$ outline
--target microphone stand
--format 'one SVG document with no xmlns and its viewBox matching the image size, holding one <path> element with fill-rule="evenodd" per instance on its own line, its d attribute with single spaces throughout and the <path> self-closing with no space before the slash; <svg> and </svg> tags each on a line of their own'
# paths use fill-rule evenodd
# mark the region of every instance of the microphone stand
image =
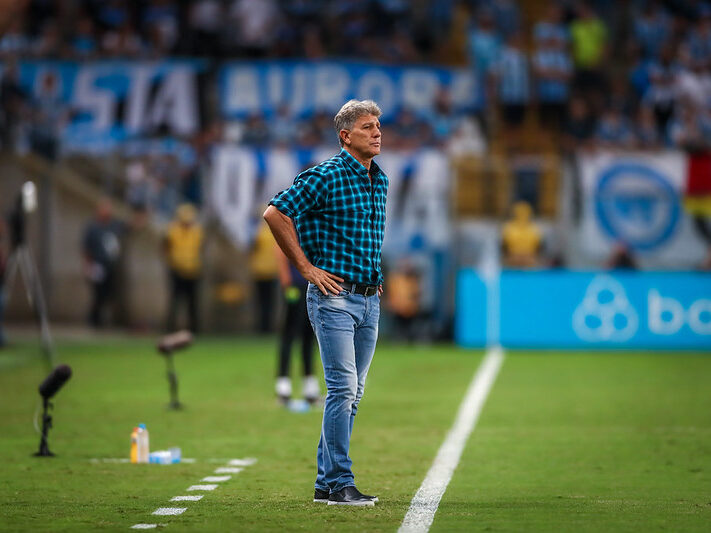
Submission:
<svg viewBox="0 0 711 533">
<path fill-rule="evenodd" d="M 165 355 L 167 371 L 167 376 L 169 384 L 170 394 L 170 402 L 167 406 L 168 409 L 176 410 L 180 410 L 184 408 L 184 405 L 179 402 L 178 395 L 178 381 L 174 366 L 173 354 L 173 350 L 166 350 L 164 354 Z"/>
<path fill-rule="evenodd" d="M 43 401 L 42 430 L 40 443 L 38 452 L 32 455 L 36 457 L 53 457 L 56 455 L 49 450 L 48 441 L 48 434 L 49 430 L 52 426 L 52 416 L 48 413 L 52 406 L 52 405 L 48 398 L 44 397 Z"/>
</svg>

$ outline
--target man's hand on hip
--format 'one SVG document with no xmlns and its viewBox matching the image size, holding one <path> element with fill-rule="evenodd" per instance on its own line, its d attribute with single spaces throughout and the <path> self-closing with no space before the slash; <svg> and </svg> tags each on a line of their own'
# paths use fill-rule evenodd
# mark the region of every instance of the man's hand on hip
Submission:
<svg viewBox="0 0 711 533">
<path fill-rule="evenodd" d="M 324 295 L 331 293 L 337 295 L 343 290 L 339 283 L 344 281 L 343 279 L 337 276 L 312 265 L 309 265 L 305 270 L 301 272 L 305 279 L 317 286 Z"/>
</svg>

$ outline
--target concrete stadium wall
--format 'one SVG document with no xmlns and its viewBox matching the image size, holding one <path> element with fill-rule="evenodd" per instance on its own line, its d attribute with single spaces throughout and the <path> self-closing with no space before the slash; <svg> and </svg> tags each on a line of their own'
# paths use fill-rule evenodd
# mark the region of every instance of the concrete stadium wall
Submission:
<svg viewBox="0 0 711 533">
<path fill-rule="evenodd" d="M 81 242 L 85 226 L 93 216 L 95 205 L 102 192 L 100 188 L 78 175 L 61 163 L 54 165 L 34 156 L 21 157 L 3 154 L 0 159 L 0 213 L 4 216 L 9 212 L 21 186 L 28 179 L 37 184 L 40 209 L 28 217 L 28 242 L 41 276 L 51 320 L 55 323 L 85 324 L 91 298 L 90 288 L 84 277 L 82 267 Z M 115 206 L 116 215 L 130 228 L 123 243 L 123 255 L 118 294 L 114 311 L 114 323 L 133 329 L 155 331 L 162 329 L 168 305 L 168 291 L 165 266 L 161 256 L 162 229 L 152 224 L 136 224 L 130 212 L 119 204 Z M 230 282 L 242 287 L 249 287 L 245 265 L 247 259 L 214 228 L 209 232 L 205 253 L 206 273 L 201 288 L 201 321 L 207 331 L 236 332 L 247 328 L 251 314 L 245 311 L 248 291 L 227 304 L 214 296 L 220 283 Z M 27 300 L 19 274 L 9 290 L 10 301 L 6 313 L 7 321 L 28 322 L 35 319 Z"/>
</svg>

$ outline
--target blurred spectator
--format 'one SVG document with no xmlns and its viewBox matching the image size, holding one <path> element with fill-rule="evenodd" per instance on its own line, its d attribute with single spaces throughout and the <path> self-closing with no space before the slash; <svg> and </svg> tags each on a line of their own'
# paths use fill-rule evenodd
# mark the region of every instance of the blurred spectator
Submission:
<svg viewBox="0 0 711 533">
<path fill-rule="evenodd" d="M 76 59 L 91 59 L 98 53 L 99 45 L 93 20 L 89 16 L 84 15 L 77 21 L 75 34 L 71 39 L 69 45 L 69 51 Z"/>
<path fill-rule="evenodd" d="M 702 62 L 694 60 L 688 46 L 684 45 L 679 48 L 677 56 L 677 67 L 675 79 L 675 88 L 674 92 L 675 98 L 688 102 L 699 108 L 711 108 L 711 65 L 704 65 Z"/>
<path fill-rule="evenodd" d="M 520 13 L 519 2 L 512 0 L 493 0 L 490 4 L 497 30 L 505 39 L 512 35 L 520 31 L 520 23 L 521 17 Z"/>
<path fill-rule="evenodd" d="M 606 264 L 607 268 L 614 269 L 637 270 L 637 263 L 629 248 L 625 243 L 619 242 L 613 248 L 611 255 Z"/>
<path fill-rule="evenodd" d="M 170 282 L 170 298 L 166 323 L 166 328 L 168 332 L 176 331 L 176 322 L 179 308 L 184 301 L 188 317 L 188 329 L 194 333 L 199 332 L 198 319 L 198 286 L 202 272 L 202 264 L 201 257 L 204 238 L 203 230 L 197 219 L 197 212 L 192 204 L 181 204 L 177 210 L 175 218 L 169 226 L 164 239 L 163 248 L 168 267 Z"/>
<path fill-rule="evenodd" d="M 612 106 L 605 110 L 597 126 L 595 138 L 598 145 L 604 148 L 611 149 L 631 149 L 635 146 L 636 140 L 635 133 L 632 126 L 624 115 L 615 107 Z"/>
<path fill-rule="evenodd" d="M 291 113 L 289 106 L 285 103 L 278 106 L 275 116 L 269 121 L 268 126 L 269 130 L 268 137 L 272 142 L 282 146 L 289 146 L 294 140 L 298 138 L 298 131 L 296 122 Z"/>
<path fill-rule="evenodd" d="M 32 45 L 32 50 L 33 54 L 41 58 L 56 59 L 61 57 L 63 50 L 62 36 L 57 21 L 53 19 L 49 19 L 43 26 L 40 34 Z"/>
<path fill-rule="evenodd" d="M 502 49 L 494 68 L 494 72 L 497 84 L 497 94 L 502 116 L 506 129 L 505 134 L 511 146 L 521 146 L 520 130 L 524 120 L 527 107 L 530 100 L 530 88 L 528 59 L 523 47 L 522 35 L 514 33 L 507 40 L 506 44 Z"/>
<path fill-rule="evenodd" d="M 128 20 L 117 28 L 112 28 L 104 33 L 101 42 L 102 53 L 113 58 L 132 58 L 137 57 L 145 52 L 146 48 L 141 37 L 136 31 L 132 23 Z"/>
<path fill-rule="evenodd" d="M 265 221 L 261 220 L 259 224 L 250 255 L 250 269 L 255 285 L 255 297 L 257 309 L 257 332 L 262 333 L 272 332 L 279 272 L 279 268 L 274 251 L 276 242 Z"/>
<path fill-rule="evenodd" d="M 148 173 L 147 160 L 141 157 L 137 157 L 129 162 L 125 168 L 126 183 L 125 200 L 132 209 L 137 212 L 147 212 L 153 203 L 155 191 L 152 181 Z"/>
<path fill-rule="evenodd" d="M 14 59 L 24 57 L 28 54 L 31 48 L 31 42 L 27 35 L 24 33 L 23 18 L 18 15 L 10 24 L 6 32 L 0 36 L 0 59 Z"/>
<path fill-rule="evenodd" d="M 395 270 L 388 276 L 386 296 L 386 308 L 391 312 L 394 319 L 394 337 L 413 342 L 422 331 L 418 332 L 418 323 L 417 318 L 420 313 L 421 283 L 420 276 L 414 265 L 406 259 L 399 263 Z"/>
<path fill-rule="evenodd" d="M 575 20 L 570 24 L 570 30 L 574 63 L 576 69 L 573 84 L 576 89 L 586 96 L 596 111 L 602 107 L 602 99 L 607 86 L 607 79 L 604 68 L 608 53 L 608 31 L 604 22 L 596 13 L 588 1 L 582 1 L 578 6 Z"/>
<path fill-rule="evenodd" d="M 549 7 L 547 17 L 534 26 L 534 35 L 536 47 L 533 57 L 532 62 L 536 78 L 536 90 L 540 123 L 544 126 L 558 131 L 565 122 L 566 107 L 570 91 L 570 83 L 573 73 L 573 65 L 567 48 L 569 40 L 568 31 L 562 23 L 562 12 L 558 4 L 552 3 Z"/>
<path fill-rule="evenodd" d="M 449 141 L 458 125 L 458 120 L 452 108 L 450 95 L 448 91 L 442 89 L 437 92 L 432 110 L 425 114 L 425 118 L 429 125 L 433 134 L 435 140 L 438 145 L 443 146 Z"/>
<path fill-rule="evenodd" d="M 192 50 L 198 55 L 216 56 L 220 50 L 220 30 L 224 17 L 224 8 L 220 0 L 197 0 L 190 5 L 189 9 L 187 25 L 191 36 Z"/>
<path fill-rule="evenodd" d="M 32 124 L 30 134 L 30 143 L 33 151 L 50 160 L 54 160 L 59 156 L 61 132 L 68 118 L 68 113 L 61 99 L 61 89 L 58 74 L 53 70 L 47 70 L 40 80 L 39 87 L 32 102 Z"/>
<path fill-rule="evenodd" d="M 642 8 L 641 12 L 635 14 L 633 25 L 633 35 L 635 40 L 641 48 L 644 57 L 649 58 L 656 58 L 664 44 L 671 38 L 672 30 L 672 25 L 671 18 L 669 14 L 659 1 L 655 0 L 647 0 Z"/>
<path fill-rule="evenodd" d="M 677 93 L 675 80 L 678 68 L 674 61 L 674 50 L 671 46 L 667 46 L 662 49 L 659 60 L 650 64 L 649 73 L 650 84 L 643 97 L 643 103 L 650 106 L 654 112 L 658 130 L 664 135 L 667 135 L 669 121 L 673 115 Z"/>
<path fill-rule="evenodd" d="M 429 140 L 423 128 L 423 124 L 412 109 L 406 107 L 401 109 L 397 116 L 394 124 L 389 128 L 392 133 L 391 142 L 392 146 L 402 149 L 413 149 L 424 144 Z"/>
<path fill-rule="evenodd" d="M 679 148 L 694 152 L 711 148 L 711 116 L 708 110 L 702 110 L 689 103 L 686 103 L 679 107 L 677 112 L 670 122 L 668 136 L 673 145 Z"/>
<path fill-rule="evenodd" d="M 102 26 L 107 29 L 117 29 L 125 25 L 130 22 L 131 15 L 128 8 L 127 3 L 122 0 L 112 0 L 100 1 L 96 0 L 91 3 L 96 7 L 97 19 Z"/>
<path fill-rule="evenodd" d="M 596 127 L 596 122 L 591 112 L 585 99 L 579 96 L 573 96 L 569 103 L 568 112 L 568 116 L 565 127 L 565 145 L 568 152 L 580 147 L 584 148 L 589 147 L 594 136 Z"/>
<path fill-rule="evenodd" d="M 301 346 L 303 381 L 302 386 L 304 399 L 313 404 L 319 400 L 320 394 L 318 381 L 314 374 L 313 363 L 314 333 L 308 316 L 306 300 L 306 291 L 308 283 L 299 272 L 289 261 L 279 247 L 275 246 L 273 251 L 276 255 L 279 271 L 279 277 L 282 295 L 285 303 L 285 313 L 282 323 L 279 350 L 278 373 L 275 387 L 276 393 L 282 403 L 286 404 L 290 400 L 292 393 L 292 384 L 290 376 L 291 348 L 294 341 L 300 338 Z"/>
<path fill-rule="evenodd" d="M 707 68 L 711 67 L 711 5 L 707 4 L 700 4 L 698 19 L 694 21 L 692 29 L 687 38 L 686 43 L 688 47 L 693 61 L 702 68 Z"/>
<path fill-rule="evenodd" d="M 269 126 L 261 113 L 256 112 L 249 115 L 245 123 L 242 138 L 242 143 L 248 145 L 263 147 L 270 141 L 270 131 Z"/>
<path fill-rule="evenodd" d="M 118 268 L 121 255 L 121 239 L 125 231 L 124 225 L 113 217 L 113 208 L 111 202 L 108 198 L 102 198 L 97 204 L 95 218 L 86 225 L 82 245 L 84 268 L 84 274 L 92 289 L 92 301 L 87 322 L 97 329 L 105 324 L 107 306 L 113 304 L 115 299 Z"/>
<path fill-rule="evenodd" d="M 149 36 L 149 40 L 154 51 L 160 55 L 164 55 L 171 52 L 175 48 L 179 35 L 179 22 L 177 5 L 172 0 L 150 0 L 149 4 L 143 11 L 141 21 L 141 26 L 144 30 L 145 34 Z"/>
<path fill-rule="evenodd" d="M 512 217 L 503 225 L 502 236 L 503 261 L 506 266 L 517 268 L 528 268 L 537 266 L 539 261 L 539 254 L 542 242 L 542 237 L 540 229 L 532 220 L 532 209 L 528 203 L 520 201 L 514 204 L 512 208 Z"/>
<path fill-rule="evenodd" d="M 491 68 L 498 60 L 499 52 L 502 44 L 500 35 L 496 31 L 494 19 L 490 10 L 483 8 L 479 12 L 475 22 L 469 33 L 468 42 L 470 60 L 474 68 L 475 73 L 482 79 L 489 75 Z"/>
<path fill-rule="evenodd" d="M 637 112 L 636 129 L 636 134 L 638 147 L 644 150 L 655 150 L 661 148 L 663 144 L 663 140 L 657 128 L 653 112 L 647 105 L 640 105 Z"/>
<path fill-rule="evenodd" d="M 234 43 L 242 53 L 248 57 L 262 57 L 266 55 L 274 40 L 280 21 L 280 14 L 277 3 L 273 0 L 234 0 L 230 5 L 228 13 L 230 21 L 228 32 L 232 39 L 236 39 Z"/>
<path fill-rule="evenodd" d="M 0 83 L 0 148 L 8 150 L 13 150 L 17 149 L 19 143 L 20 129 L 23 117 L 25 117 L 29 111 L 27 107 L 27 97 L 19 82 L 19 69 L 17 63 L 13 61 L 9 61 L 5 64 L 5 68 Z"/>
</svg>

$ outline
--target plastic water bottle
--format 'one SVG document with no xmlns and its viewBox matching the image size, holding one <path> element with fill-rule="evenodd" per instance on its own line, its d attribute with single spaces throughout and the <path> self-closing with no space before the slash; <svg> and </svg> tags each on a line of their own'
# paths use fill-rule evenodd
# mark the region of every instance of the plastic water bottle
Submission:
<svg viewBox="0 0 711 533">
<path fill-rule="evenodd" d="M 149 463 L 149 434 L 145 424 L 139 424 L 137 434 L 137 463 Z"/>
<path fill-rule="evenodd" d="M 138 462 L 138 427 L 134 427 L 131 434 L 130 443 L 130 461 L 134 464 Z"/>
</svg>

